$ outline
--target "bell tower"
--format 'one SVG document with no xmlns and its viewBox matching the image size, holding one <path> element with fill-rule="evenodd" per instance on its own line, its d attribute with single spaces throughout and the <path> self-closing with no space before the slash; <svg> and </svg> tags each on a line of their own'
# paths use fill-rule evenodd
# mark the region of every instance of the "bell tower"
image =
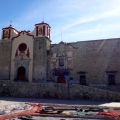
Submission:
<svg viewBox="0 0 120 120">
<path fill-rule="evenodd" d="M 50 39 L 50 28 L 52 28 L 48 25 L 50 24 L 48 24 L 43 21 L 43 22 L 36 24 L 35 23 L 35 28 L 33 34 L 34 32 L 34 41 L 33 45 L 34 43 L 33 54 L 33 81 L 38 81 L 36 82 L 43 81 L 44 81 L 44 83 L 47 78 L 47 65 L 48 57 L 48 53 L 50 49 L 51 40 Z"/>
<path fill-rule="evenodd" d="M 10 39 L 11 35 L 11 24 L 9 27 L 5 28 L 2 29 L 2 39 Z"/>
<path fill-rule="evenodd" d="M 13 29 L 12 25 L 10 25 L 7 27 L 2 29 L 2 40 L 12 39 L 14 36 L 18 35 L 19 32 L 14 28 Z"/>
<path fill-rule="evenodd" d="M 48 25 L 50 24 L 44 23 L 44 21 L 41 23 L 35 24 L 36 32 L 36 37 L 48 37 L 50 40 L 50 28 L 52 28 Z"/>
</svg>

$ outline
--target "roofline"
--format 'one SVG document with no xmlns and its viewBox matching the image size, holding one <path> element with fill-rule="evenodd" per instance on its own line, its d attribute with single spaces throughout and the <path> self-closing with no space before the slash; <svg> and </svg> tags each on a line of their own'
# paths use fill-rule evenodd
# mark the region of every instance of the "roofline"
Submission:
<svg viewBox="0 0 120 120">
<path fill-rule="evenodd" d="M 30 32 L 28 32 L 24 30 L 24 31 L 19 32 L 17 36 L 13 37 L 12 40 L 13 40 L 18 37 L 19 37 L 22 32 L 25 32 L 26 34 L 27 35 L 33 37 L 35 36 L 28 33 Z"/>
<path fill-rule="evenodd" d="M 12 28 L 10 29 L 14 29 L 16 32 L 20 32 L 18 31 L 14 28 L 12 26 L 8 26 L 10 27 L 2 28 L 2 30 Z"/>
<path fill-rule="evenodd" d="M 35 24 L 35 26 L 43 24 L 45 24 L 49 26 L 51 28 L 49 24 L 43 22 L 41 23 Z"/>
<path fill-rule="evenodd" d="M 84 41 L 80 40 L 82 41 L 70 42 L 66 42 L 66 44 L 74 44 L 84 42 L 92 42 L 99 41 L 112 40 L 120 40 L 120 38 L 109 38 L 107 39 L 102 39 L 90 40 L 82 40 Z M 50 45 L 56 45 L 60 43 L 54 43 Z"/>
</svg>

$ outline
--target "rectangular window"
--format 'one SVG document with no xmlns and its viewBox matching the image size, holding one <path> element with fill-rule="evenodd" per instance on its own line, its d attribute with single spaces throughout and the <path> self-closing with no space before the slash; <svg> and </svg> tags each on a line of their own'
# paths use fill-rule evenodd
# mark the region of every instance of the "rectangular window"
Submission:
<svg viewBox="0 0 120 120">
<path fill-rule="evenodd" d="M 111 85 L 115 85 L 115 75 L 111 74 L 109 74 L 108 77 L 108 84 Z"/>
<path fill-rule="evenodd" d="M 59 59 L 59 66 L 64 66 L 64 59 L 65 58 L 61 57 Z"/>
<path fill-rule="evenodd" d="M 80 75 L 80 85 L 86 85 L 86 75 Z"/>
</svg>

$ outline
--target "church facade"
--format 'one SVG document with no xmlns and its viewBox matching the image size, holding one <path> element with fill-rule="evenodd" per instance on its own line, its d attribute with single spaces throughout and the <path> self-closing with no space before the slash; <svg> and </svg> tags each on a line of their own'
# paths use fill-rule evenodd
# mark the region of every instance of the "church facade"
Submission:
<svg viewBox="0 0 120 120">
<path fill-rule="evenodd" d="M 2 29 L 2 36 L 0 42 L 0 80 L 9 80 L 13 82 L 24 82 L 47 83 L 62 83 L 66 84 L 66 83 L 70 84 L 74 83 L 75 84 L 96 86 L 114 85 L 120 85 L 120 38 L 108 39 L 85 41 L 69 43 L 65 43 L 62 41 L 58 44 L 51 44 L 50 35 L 50 31 L 51 27 L 47 23 L 41 22 L 43 23 L 35 24 L 35 28 L 32 32 L 28 31 L 19 31 L 10 25 L 10 26 Z"/>
</svg>

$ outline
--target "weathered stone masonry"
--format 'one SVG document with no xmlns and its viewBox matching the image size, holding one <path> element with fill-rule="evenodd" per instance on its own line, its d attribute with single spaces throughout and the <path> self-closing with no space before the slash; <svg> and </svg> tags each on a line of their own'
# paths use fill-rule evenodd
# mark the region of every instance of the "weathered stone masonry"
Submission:
<svg viewBox="0 0 120 120">
<path fill-rule="evenodd" d="M 11 59 L 11 40 L 7 40 L 9 41 L 0 41 L 0 80 L 10 80 L 10 69 L 11 65 L 10 67 Z"/>
<path fill-rule="evenodd" d="M 71 43 L 62 43 L 51 45 L 51 53 L 56 55 L 60 53 L 57 49 L 59 49 L 59 44 L 63 44 L 65 49 L 66 50 L 62 53 L 68 53 L 72 51 L 71 63 L 73 68 L 71 69 L 69 69 L 69 75 L 67 76 L 67 80 L 69 84 L 70 82 L 72 77 L 72 80 L 73 84 L 76 80 L 76 83 L 80 84 L 80 76 L 85 75 L 86 77 L 86 84 L 89 85 L 108 85 L 109 83 L 108 77 L 113 75 L 115 78 L 115 84 L 119 85 L 120 83 L 120 65 L 119 61 L 120 57 L 120 38 L 116 38 L 117 39 L 94 40 L 96 41 L 86 41 Z M 57 61 L 58 61 L 57 57 L 54 57 L 55 61 L 55 67 L 57 67 Z M 66 48 L 69 46 L 71 46 L 74 48 L 71 50 Z M 54 79 L 54 75 L 53 77 L 51 72 L 52 79 Z M 66 61 L 68 63 L 67 59 Z M 68 65 L 67 68 L 69 68 Z M 58 69 L 60 68 L 59 66 Z M 67 54 L 66 57 L 67 58 Z"/>
<path fill-rule="evenodd" d="M 46 76 L 47 72 L 46 74 L 47 70 L 47 54 L 46 43 L 46 39 L 48 38 L 43 38 L 45 37 L 41 38 L 34 38 L 34 49 L 33 64 L 33 82 L 36 81 L 44 80 L 42 81 L 46 80 Z"/>
<path fill-rule="evenodd" d="M 119 92 L 115 92 L 101 89 L 85 86 L 74 84 L 56 84 L 44 83 L 46 84 L 40 83 L 26 83 L 17 82 L 13 82 L 2 80 L 0 83 L 0 95 L 3 96 L 21 97 L 27 97 L 44 98 L 51 98 L 64 99 L 68 99 L 85 100 L 98 100 L 115 101 L 119 101 L 120 95 L 120 93 Z"/>
<path fill-rule="evenodd" d="M 0 83 L 1 85 L 0 90 L 1 90 L 0 94 L 3 95 L 5 93 L 4 89 L 9 90 L 9 95 L 12 96 L 29 97 L 54 98 L 77 99 L 85 99 L 85 97 L 89 99 L 96 99 L 94 100 L 101 99 L 116 100 L 118 101 L 120 89 L 119 90 L 120 80 L 120 38 L 108 39 L 97 40 L 89 41 L 84 41 L 69 43 L 65 43 L 62 41 L 57 44 L 51 44 L 50 35 L 50 27 L 47 23 L 41 22 L 43 23 L 36 24 L 35 28 L 32 32 L 28 31 L 18 31 L 10 25 L 10 26 L 2 29 L 2 36 L 0 42 Z M 107 90 L 101 90 L 105 88 Z M 110 89 L 112 91 L 106 91 Z M 111 92 L 115 90 L 117 92 Z M 47 82 L 51 82 L 50 84 Z"/>
</svg>

